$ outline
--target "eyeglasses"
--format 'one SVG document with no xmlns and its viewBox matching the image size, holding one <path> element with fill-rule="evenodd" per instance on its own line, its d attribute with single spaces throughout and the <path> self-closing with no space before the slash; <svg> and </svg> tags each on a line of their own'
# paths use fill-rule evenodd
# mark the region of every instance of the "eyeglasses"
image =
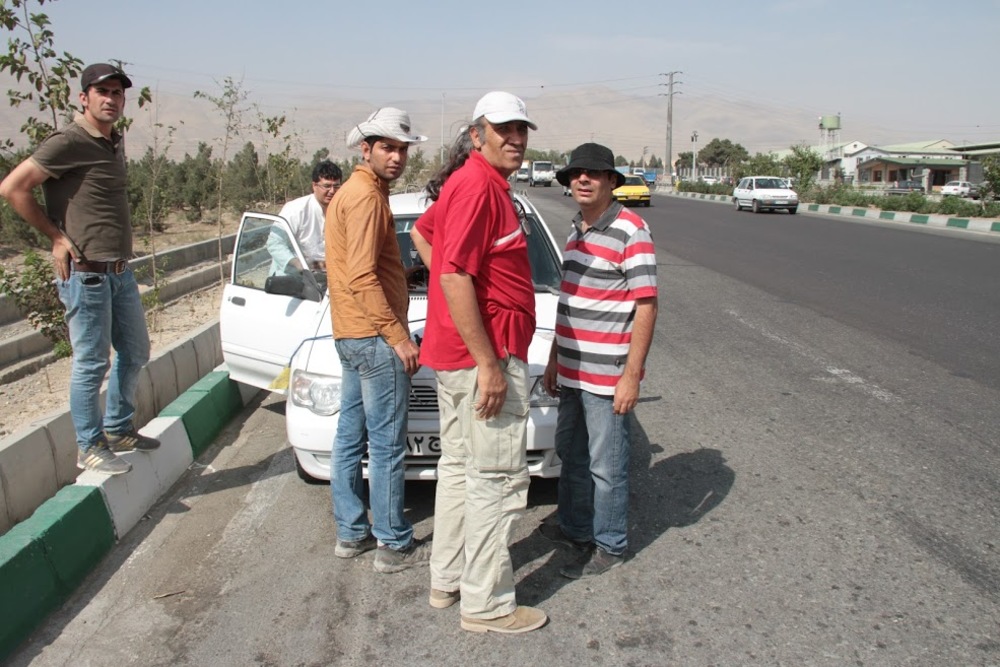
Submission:
<svg viewBox="0 0 1000 667">
<path fill-rule="evenodd" d="M 331 191 L 335 192 L 341 188 L 342 184 L 340 183 L 313 183 L 313 186 L 319 189 L 327 192 Z"/>
<path fill-rule="evenodd" d="M 592 178 L 608 172 L 604 171 L 606 170 L 578 168 L 573 168 L 566 173 L 569 180 L 573 180 L 579 177 L 584 174 Z"/>
</svg>

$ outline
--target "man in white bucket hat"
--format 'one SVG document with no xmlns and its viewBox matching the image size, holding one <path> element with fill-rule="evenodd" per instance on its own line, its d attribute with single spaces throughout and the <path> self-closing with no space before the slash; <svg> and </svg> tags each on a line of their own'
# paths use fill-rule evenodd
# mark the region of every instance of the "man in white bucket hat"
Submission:
<svg viewBox="0 0 1000 667">
<path fill-rule="evenodd" d="M 343 368 L 341 410 L 331 456 L 331 491 L 337 530 L 336 557 L 352 558 L 375 548 L 374 570 L 384 573 L 397 572 L 429 561 L 430 545 L 414 538 L 412 525 L 404 515 L 404 468 L 410 376 L 418 370 L 419 348 L 411 338 L 407 319 L 408 289 L 388 199 L 390 183 L 401 176 L 406 166 L 409 146 L 427 139 L 412 133 L 408 113 L 387 106 L 376 111 L 349 132 L 347 146 L 360 146 L 364 163 L 357 167 L 327 208 L 325 235 L 327 274 L 335 343 Z M 372 516 L 370 523 L 363 493 L 361 462 L 366 449 L 369 455 L 369 498 Z"/>
<path fill-rule="evenodd" d="M 510 93 L 494 91 L 479 99 L 468 132 L 472 149 L 465 161 L 442 185 L 436 202 L 418 224 L 417 247 L 432 247 L 425 336 L 420 361 L 436 371 L 441 428 L 441 455 L 438 466 L 429 605 L 442 609 L 461 601 L 461 628 L 474 632 L 525 633 L 544 626 L 548 618 L 542 610 L 517 604 L 509 545 L 514 521 L 525 513 L 529 481 L 526 457 L 526 431 L 530 389 L 526 355 L 535 330 L 534 291 L 524 231 L 512 201 L 507 178 L 521 166 L 530 130 L 538 129 L 527 116 L 524 102 Z"/>
</svg>

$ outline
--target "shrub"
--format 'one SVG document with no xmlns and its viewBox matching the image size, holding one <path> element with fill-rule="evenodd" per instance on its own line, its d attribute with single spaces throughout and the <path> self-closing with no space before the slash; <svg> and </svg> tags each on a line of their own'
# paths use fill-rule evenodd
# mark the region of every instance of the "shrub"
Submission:
<svg viewBox="0 0 1000 667">
<path fill-rule="evenodd" d="M 71 355 L 68 327 L 65 320 L 65 311 L 54 282 L 54 276 L 50 263 L 40 256 L 37 252 L 29 250 L 25 256 L 23 269 L 19 272 L 12 271 L 0 266 L 0 293 L 10 295 L 27 321 L 53 343 L 57 357 L 63 357 Z"/>
</svg>

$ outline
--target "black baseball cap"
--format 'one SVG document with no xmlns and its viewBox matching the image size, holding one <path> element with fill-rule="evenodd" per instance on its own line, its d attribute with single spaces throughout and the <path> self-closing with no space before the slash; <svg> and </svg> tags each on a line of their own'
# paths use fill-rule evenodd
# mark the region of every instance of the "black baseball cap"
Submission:
<svg viewBox="0 0 1000 667">
<path fill-rule="evenodd" d="M 91 86 L 102 82 L 108 79 L 116 79 L 120 81 L 123 88 L 131 88 L 132 82 L 122 70 L 110 64 L 104 63 L 98 63 L 87 66 L 83 71 L 81 77 L 81 82 L 82 90 L 85 91 Z"/>
</svg>

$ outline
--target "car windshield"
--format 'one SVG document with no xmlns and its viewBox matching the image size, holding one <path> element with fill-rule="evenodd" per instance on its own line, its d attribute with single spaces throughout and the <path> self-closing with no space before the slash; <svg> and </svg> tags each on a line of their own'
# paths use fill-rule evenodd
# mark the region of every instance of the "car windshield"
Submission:
<svg viewBox="0 0 1000 667">
<path fill-rule="evenodd" d="M 546 162 L 536 161 L 534 164 L 534 168 L 539 171 L 551 171 L 552 167 L 551 162 Z"/>
<path fill-rule="evenodd" d="M 953 181 L 946 183 L 946 186 L 959 186 L 962 184 L 958 181 Z"/>
<path fill-rule="evenodd" d="M 555 291 L 559 288 L 561 277 L 561 269 L 557 254 L 539 220 L 535 215 L 529 213 L 522 216 L 526 226 L 529 261 L 531 265 L 532 278 L 536 291 Z M 410 237 L 410 231 L 420 216 L 414 215 L 395 216 L 397 239 L 405 268 L 410 269 L 422 263 Z M 426 285 L 418 282 L 410 287 L 415 291 L 426 291 Z"/>
<path fill-rule="evenodd" d="M 756 188 L 773 189 L 782 189 L 787 187 L 785 181 L 775 178 L 765 178 L 763 179 L 757 179 L 756 184 Z"/>
<path fill-rule="evenodd" d="M 624 185 L 641 186 L 645 185 L 645 183 L 640 177 L 636 176 L 626 176 Z"/>
</svg>

